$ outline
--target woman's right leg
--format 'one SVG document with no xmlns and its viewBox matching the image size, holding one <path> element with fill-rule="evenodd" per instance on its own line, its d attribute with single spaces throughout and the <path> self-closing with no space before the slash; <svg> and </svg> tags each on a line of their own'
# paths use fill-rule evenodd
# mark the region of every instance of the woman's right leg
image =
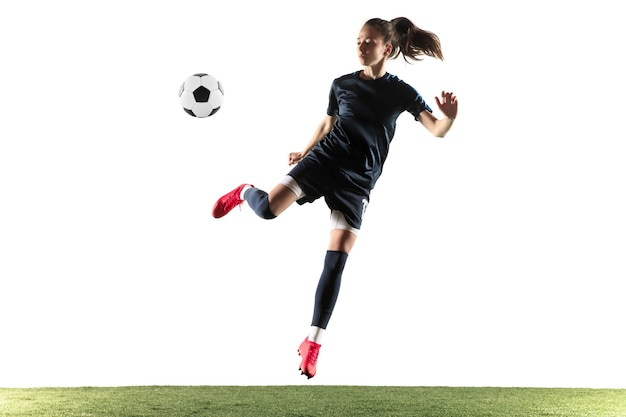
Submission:
<svg viewBox="0 0 626 417">
<path fill-rule="evenodd" d="M 243 197 L 248 204 L 258 216 L 267 219 L 273 219 L 283 212 L 299 198 L 303 195 L 301 190 L 289 176 L 287 179 L 275 186 L 269 194 L 263 190 L 253 187 L 248 188 L 242 192 Z"/>
<path fill-rule="evenodd" d="M 227 214 L 234 208 L 240 205 L 245 201 L 259 217 L 266 219 L 273 219 L 279 215 L 298 199 L 305 195 L 292 177 L 287 176 L 282 182 L 275 186 L 273 190 L 268 195 L 268 193 L 249 184 L 243 184 L 218 199 L 213 208 L 213 217 L 220 218 Z"/>
<path fill-rule="evenodd" d="M 269 205 L 271 212 L 278 216 L 283 212 L 300 197 L 293 190 L 282 183 L 280 183 L 274 187 L 274 189 L 270 192 L 268 197 L 269 201 Z"/>
</svg>

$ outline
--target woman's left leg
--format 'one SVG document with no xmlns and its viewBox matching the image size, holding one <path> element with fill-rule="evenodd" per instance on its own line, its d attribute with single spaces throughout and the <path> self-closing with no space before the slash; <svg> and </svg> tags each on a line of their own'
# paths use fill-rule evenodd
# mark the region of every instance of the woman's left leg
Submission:
<svg viewBox="0 0 626 417">
<path fill-rule="evenodd" d="M 333 212 L 332 216 L 340 218 L 336 228 L 331 230 L 329 243 L 324 262 L 324 267 L 320 277 L 315 295 L 314 311 L 309 335 L 302 343 L 299 348 L 299 353 L 302 357 L 300 368 L 301 372 L 309 378 L 315 376 L 317 359 L 321 345 L 321 339 L 331 317 L 339 294 L 343 270 L 350 252 L 356 241 L 358 229 L 353 228 L 346 223 L 342 214 L 338 212 Z"/>
<path fill-rule="evenodd" d="M 315 337 L 310 339 L 320 344 L 322 330 L 326 329 L 329 322 L 337 300 L 340 288 L 342 274 L 350 251 L 356 240 L 356 234 L 340 229 L 333 229 L 331 233 L 330 243 L 325 257 L 323 270 L 319 280 L 315 295 L 314 312 L 311 326 L 318 329 L 313 329 L 316 333 Z"/>
</svg>

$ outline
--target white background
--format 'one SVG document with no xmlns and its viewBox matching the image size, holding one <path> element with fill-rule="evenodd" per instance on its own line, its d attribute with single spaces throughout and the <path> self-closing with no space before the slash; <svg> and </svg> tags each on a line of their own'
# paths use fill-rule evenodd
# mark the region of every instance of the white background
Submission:
<svg viewBox="0 0 626 417">
<path fill-rule="evenodd" d="M 5 2 L 0 7 L 2 58 L 0 72 L 0 386 L 342 384 L 385 385 L 626 387 L 624 324 L 626 146 L 623 125 L 623 23 L 615 2 L 546 1 L 356 2 L 205 1 Z M 247 206 L 218 221 L 209 216 L 215 199 L 244 181 L 269 190 L 288 172 L 287 153 L 302 148 L 325 113 L 330 84 L 335 77 L 359 69 L 354 43 L 361 24 L 370 17 L 392 18 L 405 15 L 440 36 L 446 61 L 428 60 L 412 65 L 392 61 L 387 68 L 415 87 L 436 110 L 434 96 L 444 89 L 457 93 L 460 103 L 459 118 L 445 140 L 435 139 L 407 115 L 401 116 L 384 174 L 375 188 L 361 234 L 346 266 L 341 294 L 321 350 L 317 376 L 308 382 L 298 371 L 297 346 L 308 332 L 316 283 L 321 271 L 328 235 L 328 211 L 323 202 L 292 208 L 271 223 L 258 219 Z M 178 101 L 178 85 L 195 72 L 208 72 L 222 81 L 227 95 L 222 109 L 210 119 L 194 119 L 183 112 Z"/>
</svg>

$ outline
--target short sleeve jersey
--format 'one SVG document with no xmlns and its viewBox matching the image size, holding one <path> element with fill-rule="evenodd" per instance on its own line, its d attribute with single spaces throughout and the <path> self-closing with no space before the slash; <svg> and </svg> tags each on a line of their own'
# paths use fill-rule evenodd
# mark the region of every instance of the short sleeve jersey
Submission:
<svg viewBox="0 0 626 417">
<path fill-rule="evenodd" d="M 394 137 L 397 117 L 406 110 L 416 118 L 424 110 L 432 112 L 419 93 L 412 87 L 394 75 L 388 74 L 376 80 L 365 80 L 360 77 L 360 70 L 335 79 L 332 83 L 327 114 L 339 117 L 332 130 L 312 151 L 321 160 L 330 161 L 356 184 L 365 188 L 372 189 L 382 172 L 383 165 L 387 157 L 391 141 Z"/>
</svg>

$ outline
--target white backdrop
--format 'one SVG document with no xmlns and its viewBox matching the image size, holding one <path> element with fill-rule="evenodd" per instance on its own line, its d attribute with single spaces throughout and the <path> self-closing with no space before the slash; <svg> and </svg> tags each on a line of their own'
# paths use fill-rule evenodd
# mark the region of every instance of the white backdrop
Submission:
<svg viewBox="0 0 626 417">
<path fill-rule="evenodd" d="M 626 270 L 625 136 L 622 124 L 625 67 L 620 54 L 625 33 L 613 2 L 413 2 L 256 2 L 40 1 L 4 2 L 0 8 L 1 61 L 0 72 L 0 386 L 338 384 L 386 385 L 626 387 L 623 286 Z M 447 61 L 426 60 L 415 65 L 393 62 L 387 68 L 411 84 L 436 108 L 434 96 L 444 89 L 456 92 L 460 102 L 459 118 L 445 140 L 435 139 L 407 115 L 401 116 L 385 171 L 374 192 L 361 234 L 346 266 L 341 294 L 321 351 L 317 376 L 309 381 L 299 375 L 296 348 L 308 332 L 316 283 L 322 266 L 328 234 L 328 211 L 323 202 L 292 208 L 271 223 L 257 218 L 247 206 L 218 221 L 209 216 L 214 199 L 245 181 L 269 189 L 287 173 L 287 153 L 302 148 L 325 113 L 329 87 L 334 77 L 359 69 L 354 43 L 362 22 L 371 17 L 392 18 L 405 15 L 440 36 Z M 196 72 L 209 72 L 223 83 L 226 94 L 223 108 L 210 119 L 194 119 L 183 112 L 176 97 L 182 80 Z"/>
</svg>

